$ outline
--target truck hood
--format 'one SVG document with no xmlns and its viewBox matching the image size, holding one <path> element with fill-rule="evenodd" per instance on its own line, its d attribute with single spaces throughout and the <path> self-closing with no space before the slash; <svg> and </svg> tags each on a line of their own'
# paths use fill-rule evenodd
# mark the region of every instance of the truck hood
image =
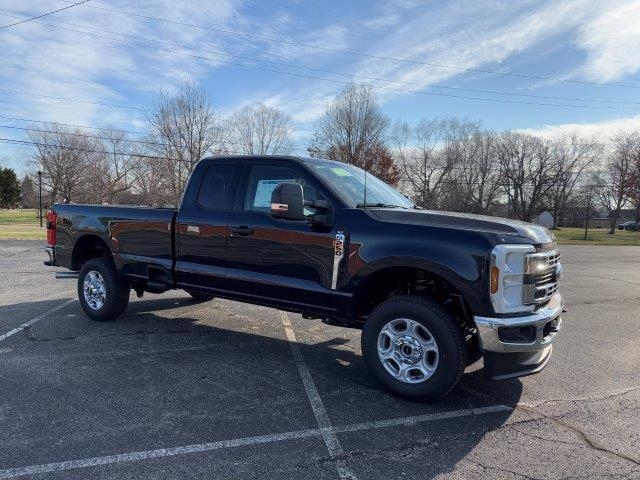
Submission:
<svg viewBox="0 0 640 480">
<path fill-rule="evenodd" d="M 555 236 L 545 227 L 525 222 L 497 217 L 440 211 L 409 209 L 382 209 L 374 208 L 368 210 L 383 221 L 439 227 L 454 228 L 487 232 L 498 234 L 524 237 L 535 244 L 542 244 L 555 241 Z"/>
</svg>

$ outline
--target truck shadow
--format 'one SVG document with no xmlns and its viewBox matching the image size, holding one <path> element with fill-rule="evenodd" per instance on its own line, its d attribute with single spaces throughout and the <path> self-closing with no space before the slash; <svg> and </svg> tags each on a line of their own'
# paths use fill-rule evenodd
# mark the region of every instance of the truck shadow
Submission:
<svg viewBox="0 0 640 480">
<path fill-rule="evenodd" d="M 456 387 L 442 399 L 428 403 L 420 403 L 403 400 L 385 392 L 369 377 L 360 353 L 359 341 L 354 341 L 354 331 L 320 324 L 318 320 L 307 320 L 301 325 L 299 316 L 288 314 L 294 323 L 299 346 L 323 403 L 334 426 L 458 411 L 501 404 L 513 407 L 519 402 L 522 392 L 522 382 L 516 379 L 496 383 L 486 381 L 479 365 L 471 366 Z M 414 431 L 407 430 L 406 426 L 340 435 L 347 458 L 365 456 L 375 465 L 379 459 L 387 458 L 375 470 L 384 470 L 394 463 L 406 469 L 406 462 L 394 460 L 407 455 L 417 462 L 409 468 L 421 479 L 453 471 L 458 462 L 475 449 L 486 435 L 501 428 L 513 413 L 510 409 L 471 417 L 438 420 L 417 425 Z M 246 345 L 246 350 L 264 365 L 286 362 L 292 379 L 302 389 L 280 318 L 275 310 L 264 310 L 272 317 L 261 320 L 267 324 L 255 332 L 243 331 L 242 318 L 221 322 L 214 320 L 216 327 L 200 324 L 188 315 L 172 319 L 158 318 L 151 309 L 143 308 L 139 310 L 133 308 L 129 320 L 147 328 L 151 326 L 179 330 L 209 334 L 203 342 L 201 361 L 212 366 L 206 377 L 212 382 L 227 381 L 227 376 L 216 376 L 215 367 L 221 358 L 230 362 L 238 358 L 236 345 Z M 245 378 L 251 378 L 252 360 L 248 360 L 247 365 L 237 374 Z M 207 358 L 208 344 L 216 350 L 217 359 Z M 399 472 L 394 468 L 386 474 L 391 477 Z M 323 336 L 309 335 L 311 329 Z M 416 460 L 421 455 L 428 455 L 428 459 Z M 440 447 L 433 448 L 435 438 Z"/>
<path fill-rule="evenodd" d="M 495 382 L 486 382 L 480 363 L 468 368 L 459 384 L 445 397 L 430 403 L 409 402 L 387 393 L 368 376 L 353 330 L 327 326 L 313 320 L 300 321 L 300 316 L 290 314 L 298 339 L 298 343 L 323 403 L 334 426 L 452 412 L 498 405 L 515 406 L 522 396 L 522 382 L 517 379 Z M 229 384 L 229 377 L 216 372 L 220 363 L 235 362 L 241 355 L 243 362 L 236 376 L 250 380 L 254 375 L 255 364 L 272 365 L 279 378 L 275 378 L 270 372 L 264 380 L 272 382 L 277 391 L 285 370 L 299 390 L 303 390 L 279 315 L 275 310 L 263 309 L 257 331 L 246 331 L 248 326 L 243 319 L 211 319 L 215 326 L 204 324 L 189 315 L 166 319 L 157 315 L 156 301 L 135 303 L 125 321 L 144 331 L 164 330 L 197 336 L 199 371 L 205 371 L 206 379 L 218 388 L 242 391 L 252 387 Z M 429 458 L 417 462 L 416 476 L 426 478 L 455 470 L 455 465 L 478 445 L 486 435 L 503 427 L 512 413 L 511 409 L 461 418 L 444 419 L 417 425 L 412 433 L 406 426 L 391 428 L 391 435 L 384 429 L 340 435 L 347 457 L 367 456 L 376 464 L 376 457 L 387 458 L 376 470 L 383 470 L 400 461 L 389 460 L 406 454 L 415 459 L 421 452 Z M 159 341 L 158 348 L 167 339 L 172 346 L 177 345 L 164 337 Z M 256 393 L 255 402 L 266 401 Z M 398 471 L 392 469 L 387 475 L 395 475 Z M 434 449 L 434 437 L 440 446 Z M 209 356 L 214 349 L 215 357 Z"/>
<path fill-rule="evenodd" d="M 333 373 L 347 376 L 357 385 L 373 386 L 377 390 L 381 389 L 370 381 L 362 382 L 357 379 L 369 378 L 362 360 L 358 341 L 353 343 L 353 334 L 356 330 L 323 325 L 317 320 L 305 320 L 305 325 L 309 328 L 320 325 L 333 331 L 337 330 L 341 333 L 347 332 L 346 336 L 335 336 L 316 343 L 298 342 L 305 355 L 310 357 L 311 361 L 307 361 L 310 370 L 314 370 L 313 360 L 319 360 L 323 363 L 321 377 L 331 377 L 326 370 L 328 361 Z M 172 325 L 172 332 L 197 333 L 221 333 L 240 336 L 229 340 L 245 340 L 240 343 L 256 343 L 253 337 L 277 340 L 271 336 L 263 336 L 199 323 L 199 320 L 189 317 L 169 318 L 156 315 L 154 313 L 179 307 L 207 305 L 187 298 L 177 298 L 169 299 L 160 297 L 155 299 L 140 301 L 130 304 L 125 318 L 118 320 L 122 322 L 133 322 L 141 327 L 145 326 L 162 327 Z M 522 382 L 518 379 L 511 379 L 495 382 L 486 380 L 481 367 L 482 360 L 467 368 L 459 387 L 445 397 L 441 402 L 446 402 L 448 397 L 460 391 L 482 396 L 512 407 L 520 401 L 522 390 Z M 281 321 L 275 309 L 264 309 L 273 313 L 273 322 L 277 325 L 277 329 L 282 329 Z M 235 301 L 234 305 L 244 305 Z M 297 330 L 304 330 L 304 327 L 298 327 Z M 242 318 L 236 320 L 242 323 Z M 291 317 L 297 316 L 291 313 Z"/>
</svg>

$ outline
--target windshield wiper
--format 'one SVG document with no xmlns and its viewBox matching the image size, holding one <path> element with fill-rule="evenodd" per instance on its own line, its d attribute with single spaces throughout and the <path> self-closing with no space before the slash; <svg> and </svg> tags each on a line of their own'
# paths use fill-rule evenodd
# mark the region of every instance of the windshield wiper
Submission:
<svg viewBox="0 0 640 480">
<path fill-rule="evenodd" d="M 364 203 L 358 203 L 355 208 L 367 208 L 371 207 L 376 208 L 406 208 L 399 205 L 388 204 L 382 203 L 371 203 L 367 202 L 366 204 Z"/>
</svg>

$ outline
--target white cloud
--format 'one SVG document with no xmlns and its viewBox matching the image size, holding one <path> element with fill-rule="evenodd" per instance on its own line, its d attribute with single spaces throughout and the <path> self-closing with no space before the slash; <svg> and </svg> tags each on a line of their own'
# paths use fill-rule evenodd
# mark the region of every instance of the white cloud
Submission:
<svg viewBox="0 0 640 480">
<path fill-rule="evenodd" d="M 389 27 L 397 25 L 401 22 L 401 17 L 397 14 L 391 14 L 387 13 L 379 16 L 367 19 L 360 21 L 361 25 L 368 29 L 373 29 Z"/>
<path fill-rule="evenodd" d="M 575 134 L 582 137 L 591 138 L 595 137 L 605 140 L 610 138 L 620 133 L 634 131 L 640 131 L 640 114 L 632 117 L 620 118 L 590 123 L 569 123 L 553 125 L 545 125 L 538 127 L 523 129 L 521 131 L 538 135 L 548 138 L 552 138 L 560 135 L 569 134 Z"/>
<path fill-rule="evenodd" d="M 38 22 L 34 21 L 20 25 L 2 32 L 3 48 L 12 54 L 0 56 L 0 69 L 3 73 L 0 87 L 46 95 L 80 99 L 101 103 L 134 105 L 121 92 L 142 94 L 162 88 L 170 88 L 188 76 L 195 76 L 220 65 L 185 56 L 141 48 L 106 38 L 114 35 L 92 31 L 93 36 L 54 27 L 45 23 L 75 29 L 79 28 L 57 23 L 64 22 L 93 26 L 126 34 L 145 36 L 153 38 L 170 38 L 174 42 L 201 48 L 220 48 L 204 30 L 186 28 L 181 26 L 111 13 L 85 6 L 79 6 Z M 100 124 L 125 120 L 140 114 L 135 111 L 60 100 L 46 100 L 33 96 L 13 95 L 0 101 L 3 111 L 19 116 L 75 123 Z M 236 9 L 234 0 L 218 0 L 214 2 L 145 2 L 136 6 L 147 15 L 169 18 L 179 21 L 192 21 L 194 11 L 199 11 L 210 20 L 223 24 L 234 17 Z M 23 1 L 4 2 L 3 7 L 31 14 L 37 13 L 25 10 Z M 59 3 L 47 2 L 36 7 L 38 12 L 57 7 Z M 131 5 L 127 2 L 108 4 L 112 8 L 127 10 Z"/>
<path fill-rule="evenodd" d="M 610 81 L 618 79 L 629 73 L 634 73 L 640 70 L 640 0 L 627 1 L 602 2 L 602 9 L 600 13 L 581 26 L 576 44 L 587 52 L 587 61 L 581 72 L 585 74 L 590 78 L 601 81 Z"/>
<path fill-rule="evenodd" d="M 463 68 L 477 68 L 506 61 L 510 57 L 531 47 L 545 39 L 577 24 L 582 17 L 591 11 L 590 3 L 585 0 L 534 2 L 506 6 L 500 3 L 483 3 L 471 0 L 462 0 L 440 4 L 434 14 L 433 8 L 424 9 L 412 2 L 398 6 L 397 0 L 391 0 L 385 11 L 410 9 L 401 23 L 381 36 L 367 37 L 369 43 L 360 47 L 361 51 L 381 57 L 398 58 L 433 64 L 453 65 Z M 454 78 L 466 72 L 459 69 L 442 68 L 417 63 L 397 62 L 354 56 L 341 56 L 342 66 L 335 70 L 352 71 L 354 82 L 367 82 L 363 77 L 386 78 L 400 82 L 412 82 L 418 85 L 388 82 L 372 82 L 379 86 L 388 87 L 377 91 L 381 101 L 385 102 L 400 95 L 409 95 L 411 90 L 427 90 L 421 84 L 437 84 Z M 280 98 L 282 105 L 301 105 L 296 109 L 296 117 L 308 122 L 316 119 L 323 112 L 316 99 L 329 98 L 342 88 L 340 84 L 317 81 L 290 95 L 282 94 Z M 319 75 L 348 82 L 349 77 L 324 75 Z M 317 102 L 299 102 L 301 98 L 311 98 Z M 372 21 L 376 21 L 379 17 L 372 17 Z"/>
<path fill-rule="evenodd" d="M 87 3 L 43 19 L 18 25 L 0 32 L 0 40 L 4 52 L 0 57 L 0 88 L 107 104 L 119 104 L 136 107 L 144 102 L 145 97 L 161 88 L 172 88 L 187 77 L 197 77 L 221 65 L 189 57 L 139 47 L 107 38 L 115 35 L 88 30 L 93 36 L 71 31 L 64 28 L 79 29 L 59 22 L 92 26 L 125 34 L 154 38 L 169 39 L 174 42 L 205 49 L 224 49 L 225 45 L 203 30 L 112 13 L 93 8 Z M 0 92 L 0 109 L 4 115 L 48 121 L 99 126 L 109 124 L 124 128 L 140 129 L 144 113 L 135 110 Z M 179 2 L 137 2 L 135 11 L 148 15 L 187 22 L 193 21 L 193 12 L 199 12 L 210 25 L 224 26 L 234 19 L 243 0 L 224 0 L 206 1 L 187 0 Z M 33 15 L 58 8 L 61 3 L 49 1 L 26 5 L 20 0 L 4 1 L 1 7 Z M 13 165 L 19 168 L 19 155 L 12 146 L 0 145 L 0 149 L 14 158 Z M 9 13 L 1 12 L 0 25 L 26 17 Z M 130 2 L 120 1 L 104 5 L 109 8 L 132 10 Z M 0 136 L 21 139 L 27 138 L 18 131 L 1 130 Z M 3 118 L 1 123 L 11 123 Z"/>
</svg>

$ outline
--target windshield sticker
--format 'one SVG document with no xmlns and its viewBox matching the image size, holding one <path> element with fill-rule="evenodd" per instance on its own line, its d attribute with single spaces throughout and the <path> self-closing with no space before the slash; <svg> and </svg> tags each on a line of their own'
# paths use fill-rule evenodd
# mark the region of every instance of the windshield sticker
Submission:
<svg viewBox="0 0 640 480">
<path fill-rule="evenodd" d="M 281 183 L 292 182 L 296 180 L 290 179 L 269 179 L 267 180 L 260 180 L 257 185 L 256 192 L 254 199 L 253 207 L 260 208 L 270 208 L 271 202 L 271 196 L 274 189 Z"/>
<path fill-rule="evenodd" d="M 334 173 L 339 176 L 344 177 L 352 176 L 350 172 L 349 173 L 346 169 L 339 167 L 334 167 L 330 170 Z"/>
</svg>

